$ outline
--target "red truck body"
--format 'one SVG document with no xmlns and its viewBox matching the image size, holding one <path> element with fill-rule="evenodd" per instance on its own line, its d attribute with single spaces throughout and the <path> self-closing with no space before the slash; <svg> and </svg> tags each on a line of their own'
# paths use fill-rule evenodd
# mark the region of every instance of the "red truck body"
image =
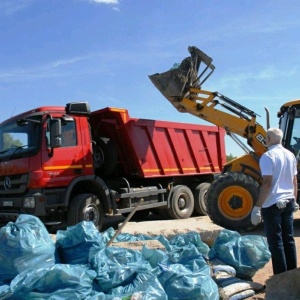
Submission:
<svg viewBox="0 0 300 300">
<path fill-rule="evenodd" d="M 120 158 L 119 167 L 120 176 L 131 176 L 134 174 L 142 178 L 165 176 L 174 176 L 204 174 L 220 173 L 223 165 L 226 161 L 224 142 L 224 137 L 225 131 L 215 126 L 209 126 L 172 122 L 131 118 L 126 109 L 106 108 L 93 112 L 91 116 L 91 125 L 96 135 L 101 136 L 107 136 L 111 138 L 117 146 L 118 154 Z"/>
<path fill-rule="evenodd" d="M 220 173 L 226 158 L 224 139 L 225 131 L 215 126 L 209 126 L 131 118 L 126 109 L 105 108 L 90 113 L 88 103 L 68 103 L 66 107 L 41 107 L 24 113 L 0 123 L 0 221 L 4 223 L 17 218 L 19 214 L 26 213 L 38 216 L 48 225 L 63 223 L 70 226 L 84 220 L 92 220 L 100 229 L 106 214 L 129 213 L 139 205 L 136 215 L 145 216 L 151 211 L 163 212 L 171 218 L 188 218 L 194 210 L 203 213 L 204 196 L 209 184 L 214 180 L 214 176 Z M 138 204 L 142 198 L 144 203 Z"/>
</svg>

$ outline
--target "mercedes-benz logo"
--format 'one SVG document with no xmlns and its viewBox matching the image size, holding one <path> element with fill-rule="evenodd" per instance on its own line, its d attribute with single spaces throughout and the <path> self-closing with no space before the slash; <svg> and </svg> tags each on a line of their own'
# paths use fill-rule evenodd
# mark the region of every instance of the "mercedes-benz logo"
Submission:
<svg viewBox="0 0 300 300">
<path fill-rule="evenodd" d="M 9 177 L 5 177 L 4 182 L 4 189 L 6 190 L 10 190 L 11 188 L 11 179 Z"/>
</svg>

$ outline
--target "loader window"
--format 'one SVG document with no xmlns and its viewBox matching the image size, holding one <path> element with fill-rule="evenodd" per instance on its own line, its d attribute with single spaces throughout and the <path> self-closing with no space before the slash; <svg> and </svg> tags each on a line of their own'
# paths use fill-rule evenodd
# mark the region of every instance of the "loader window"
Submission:
<svg viewBox="0 0 300 300">
<path fill-rule="evenodd" d="M 295 118 L 293 124 L 292 132 L 291 133 L 290 148 L 295 155 L 296 155 L 299 153 L 300 149 L 300 118 Z"/>
</svg>

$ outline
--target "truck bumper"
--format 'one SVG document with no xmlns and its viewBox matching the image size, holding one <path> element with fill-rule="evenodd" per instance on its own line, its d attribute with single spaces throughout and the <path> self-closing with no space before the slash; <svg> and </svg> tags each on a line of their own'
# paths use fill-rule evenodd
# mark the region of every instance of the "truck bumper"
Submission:
<svg viewBox="0 0 300 300">
<path fill-rule="evenodd" d="M 41 190 L 37 190 L 35 191 L 31 191 L 30 195 L 28 194 L 22 197 L 6 197 L 0 198 L 0 223 L 6 223 L 10 221 L 15 221 L 20 214 L 29 214 L 34 215 L 38 217 L 41 217 L 46 215 L 45 197 Z"/>
</svg>

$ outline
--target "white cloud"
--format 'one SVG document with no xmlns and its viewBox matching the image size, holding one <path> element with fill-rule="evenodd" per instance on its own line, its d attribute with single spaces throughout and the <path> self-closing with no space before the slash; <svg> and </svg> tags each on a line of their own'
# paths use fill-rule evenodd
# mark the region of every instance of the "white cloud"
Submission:
<svg viewBox="0 0 300 300">
<path fill-rule="evenodd" d="M 88 0 L 91 2 L 101 4 L 119 4 L 119 0 Z"/>
<path fill-rule="evenodd" d="M 106 5 L 110 5 L 112 9 L 118 12 L 120 12 L 120 8 L 118 6 L 120 2 L 119 0 L 87 0 L 90 4 L 91 3 L 98 5 L 99 3 L 99 5 L 103 4 Z M 85 0 L 83 0 L 85 1 L 87 1 Z"/>
<path fill-rule="evenodd" d="M 7 0 L 1 0 L 0 3 L 0 11 L 5 13 L 6 14 L 10 15 L 18 12 L 26 8 L 31 5 L 34 0 L 13 0 L 15 1 Z"/>
</svg>

